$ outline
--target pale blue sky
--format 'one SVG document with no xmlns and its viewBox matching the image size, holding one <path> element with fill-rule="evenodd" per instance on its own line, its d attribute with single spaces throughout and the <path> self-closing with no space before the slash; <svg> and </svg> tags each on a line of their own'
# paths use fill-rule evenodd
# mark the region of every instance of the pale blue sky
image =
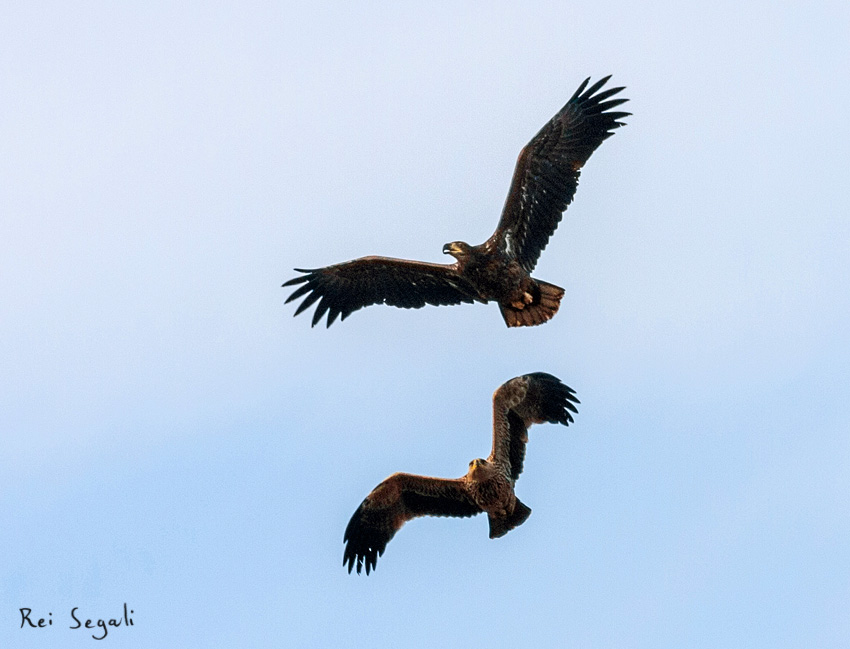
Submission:
<svg viewBox="0 0 850 649">
<path fill-rule="evenodd" d="M 0 647 L 91 647 L 89 634 L 69 628 L 71 607 L 88 617 L 114 617 L 129 603 L 136 625 L 109 633 L 114 647 L 388 647 L 535 646 L 667 648 L 850 646 L 850 194 L 846 181 L 850 162 L 850 9 L 845 2 L 637 3 L 619 1 L 586 3 L 310 3 L 193 3 L 116 7 L 114 3 L 9 3 L 0 12 L 0 375 L 0 530 Z M 406 311 L 374 306 L 325 331 L 283 303 L 293 267 L 316 267 L 372 253 L 442 262 L 441 245 L 456 238 L 479 243 L 495 228 L 518 151 L 586 78 L 607 75 L 626 90 L 632 117 L 588 162 L 574 201 L 535 274 L 568 290 L 558 317 L 541 328 L 507 330 L 495 305 Z M 341 565 L 345 524 L 368 490 L 395 470 L 454 477 L 490 449 L 490 394 L 503 381 L 527 371 L 549 371 L 577 390 L 582 405 L 574 427 L 535 427 L 517 493 L 535 512 L 522 528 L 491 542 L 485 520 L 414 520 L 396 536 L 371 577 L 348 575 Z M 47 630 L 19 630 L 21 606 L 55 620 Z"/>
</svg>

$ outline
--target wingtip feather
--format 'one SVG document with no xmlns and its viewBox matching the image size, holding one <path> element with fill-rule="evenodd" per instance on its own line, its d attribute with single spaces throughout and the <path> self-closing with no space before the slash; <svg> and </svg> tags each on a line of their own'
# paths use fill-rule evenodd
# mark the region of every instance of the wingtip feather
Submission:
<svg viewBox="0 0 850 649">
<path fill-rule="evenodd" d="M 590 81 L 591 77 L 587 77 L 579 86 L 572 96 L 568 102 L 569 103 L 573 101 L 579 97 L 582 93 Z"/>
</svg>

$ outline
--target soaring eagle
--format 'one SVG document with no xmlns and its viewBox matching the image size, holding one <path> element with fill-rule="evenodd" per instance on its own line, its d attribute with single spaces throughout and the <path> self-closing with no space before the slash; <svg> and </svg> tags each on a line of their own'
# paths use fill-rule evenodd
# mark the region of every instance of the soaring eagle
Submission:
<svg viewBox="0 0 850 649">
<path fill-rule="evenodd" d="M 497 301 L 507 327 L 537 325 L 547 321 L 557 312 L 565 290 L 552 284 L 533 279 L 530 275 L 575 193 L 581 168 L 599 145 L 624 123 L 619 121 L 631 113 L 610 110 L 628 100 L 623 98 L 609 99 L 621 91 L 622 87 L 600 90 L 608 80 L 610 75 L 588 87 L 589 78 L 582 83 L 567 103 L 520 152 L 510 189 L 497 229 L 487 241 L 475 247 L 460 241 L 445 244 L 442 253 L 454 256 L 456 263 L 446 265 L 376 256 L 370 256 L 318 269 L 294 269 L 303 274 L 286 282 L 283 286 L 301 285 L 287 298 L 287 303 L 306 295 L 296 311 L 296 316 L 320 299 L 311 323 L 314 327 L 327 312 L 327 327 L 339 316 L 342 321 L 356 309 L 380 303 L 403 308 L 420 308 L 427 304 L 436 305 Z"/>
<path fill-rule="evenodd" d="M 566 426 L 572 422 L 578 401 L 573 390 L 550 374 L 538 372 L 513 378 L 498 388 L 493 395 L 493 448 L 488 458 L 471 460 L 466 476 L 455 479 L 445 479 L 396 472 L 380 483 L 362 502 L 348 523 L 344 536 L 345 547 L 343 561 L 350 573 L 355 563 L 358 575 L 364 564 L 368 575 L 394 535 L 407 521 L 420 516 L 442 516 L 469 517 L 485 511 L 489 518 L 489 538 L 497 538 L 523 523 L 532 511 L 515 496 L 514 485 L 523 469 L 528 427 L 535 423 L 560 423 Z"/>
</svg>

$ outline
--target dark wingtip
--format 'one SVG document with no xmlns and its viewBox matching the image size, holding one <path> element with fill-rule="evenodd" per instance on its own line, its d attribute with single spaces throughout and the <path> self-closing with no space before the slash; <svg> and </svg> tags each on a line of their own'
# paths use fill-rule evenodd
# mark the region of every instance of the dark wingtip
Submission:
<svg viewBox="0 0 850 649">
<path fill-rule="evenodd" d="M 343 538 L 345 546 L 343 558 L 343 566 L 347 565 L 349 575 L 356 567 L 356 574 L 361 574 L 364 568 L 367 576 L 376 568 L 377 558 L 382 555 L 387 543 L 392 535 L 387 538 L 382 536 L 381 532 L 373 529 L 361 518 L 365 501 L 363 502 L 351 518 L 346 528 Z"/>
<path fill-rule="evenodd" d="M 315 304 L 318 300 L 322 299 L 312 316 L 311 329 L 319 322 L 328 308 L 324 288 L 320 279 L 320 269 L 310 269 L 294 268 L 296 272 L 304 273 L 304 275 L 293 278 L 284 283 L 281 287 L 297 286 L 285 300 L 286 304 L 303 297 L 303 301 L 299 304 L 295 311 L 294 316 L 299 315 Z"/>
<path fill-rule="evenodd" d="M 590 77 L 583 82 L 570 100 L 570 102 L 588 103 L 588 104 L 596 107 L 600 112 L 604 112 L 625 102 L 629 100 L 625 98 L 620 98 L 607 102 L 604 101 L 624 90 L 626 86 L 611 87 L 600 92 L 604 85 L 611 79 L 612 75 L 609 74 L 596 81 L 588 88 Z"/>
<path fill-rule="evenodd" d="M 602 77 L 598 83 L 601 86 L 605 84 L 609 80 L 610 80 L 613 75 L 609 74 L 603 77 Z"/>
<path fill-rule="evenodd" d="M 587 98 L 592 96 L 610 79 L 611 75 L 602 78 L 596 82 L 584 93 Z"/>
<path fill-rule="evenodd" d="M 570 99 L 568 103 L 573 101 L 578 98 L 587 86 L 590 81 L 590 77 L 587 77 L 579 86 Z"/>
<path fill-rule="evenodd" d="M 297 276 L 285 282 L 281 286 L 283 287 L 290 286 L 302 283 L 308 281 L 309 277 L 305 276 Z M 292 270 L 308 275 L 314 271 L 314 269 L 307 269 L 295 268 Z"/>
<path fill-rule="evenodd" d="M 566 426 L 575 421 L 571 413 L 579 413 L 576 404 L 580 403 L 575 395 L 575 391 L 553 375 L 543 372 L 536 372 L 528 375 L 538 381 L 542 391 L 542 413 L 545 420 L 551 423 L 559 423 Z"/>
<path fill-rule="evenodd" d="M 292 286 L 308 281 L 308 277 L 304 276 L 300 276 L 291 279 L 283 283 L 280 287 L 285 287 Z"/>
</svg>

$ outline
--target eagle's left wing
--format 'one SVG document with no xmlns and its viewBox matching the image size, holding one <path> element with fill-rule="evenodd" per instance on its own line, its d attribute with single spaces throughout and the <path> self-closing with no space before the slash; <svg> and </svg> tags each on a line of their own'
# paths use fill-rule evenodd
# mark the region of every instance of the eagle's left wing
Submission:
<svg viewBox="0 0 850 649">
<path fill-rule="evenodd" d="M 364 499 L 348 523 L 344 536 L 345 547 L 343 565 L 347 564 L 349 574 L 355 565 L 358 575 L 364 564 L 367 575 L 375 568 L 377 557 L 383 554 L 387 544 L 406 521 L 422 516 L 470 517 L 482 511 L 467 494 L 464 479 L 445 479 L 402 473 L 395 473 L 383 481 Z"/>
<path fill-rule="evenodd" d="M 571 413 L 577 413 L 576 404 L 580 403 L 572 389 L 550 374 L 538 372 L 511 379 L 496 390 L 493 397 L 493 448 L 489 460 L 504 467 L 512 481 L 516 481 L 522 471 L 528 437 L 528 428 L 534 423 L 560 423 L 566 426 L 574 421 Z"/>
<path fill-rule="evenodd" d="M 498 227 L 490 240 L 491 245 L 500 247 L 516 257 L 523 268 L 530 273 L 555 230 L 576 191 L 581 168 L 602 142 L 613 134 L 613 130 L 623 125 L 619 120 L 631 114 L 626 112 L 612 112 L 611 109 L 627 101 L 623 98 L 607 99 L 621 91 L 623 87 L 611 88 L 597 93 L 609 79 L 610 74 L 586 89 L 590 79 L 586 79 L 563 108 L 551 119 L 523 149 L 519 155 L 509 192 Z"/>
<path fill-rule="evenodd" d="M 286 299 L 287 303 L 300 297 L 305 296 L 295 313 L 297 315 L 319 300 L 311 324 L 316 325 L 327 312 L 327 327 L 338 317 L 343 320 L 354 311 L 367 306 L 380 303 L 403 308 L 420 308 L 426 305 L 454 305 L 462 303 L 472 303 L 477 299 L 477 293 L 455 269 L 454 265 L 437 264 L 378 256 L 369 256 L 321 268 L 309 270 L 295 269 L 303 274 L 284 283 L 283 287 L 301 285 Z"/>
</svg>

